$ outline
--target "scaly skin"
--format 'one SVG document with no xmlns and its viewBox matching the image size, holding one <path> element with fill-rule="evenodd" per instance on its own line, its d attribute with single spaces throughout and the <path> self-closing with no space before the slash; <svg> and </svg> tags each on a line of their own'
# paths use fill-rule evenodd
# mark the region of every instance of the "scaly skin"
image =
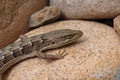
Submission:
<svg viewBox="0 0 120 80">
<path fill-rule="evenodd" d="M 71 43 L 75 41 L 83 35 L 83 32 L 79 30 L 63 29 L 59 30 L 57 30 L 46 33 L 33 36 L 32 37 L 28 37 L 24 35 L 20 36 L 20 41 L 15 42 L 0 50 L 0 73 L 1 75 L 9 68 L 13 65 L 25 59 L 37 56 L 42 58 L 53 59 L 60 59 L 62 58 L 67 54 L 63 52 L 64 53 L 53 54 L 55 55 L 51 54 L 43 53 L 43 51 L 47 51 L 46 50 L 58 48 Z M 35 51 L 37 52 L 34 52 Z"/>
</svg>

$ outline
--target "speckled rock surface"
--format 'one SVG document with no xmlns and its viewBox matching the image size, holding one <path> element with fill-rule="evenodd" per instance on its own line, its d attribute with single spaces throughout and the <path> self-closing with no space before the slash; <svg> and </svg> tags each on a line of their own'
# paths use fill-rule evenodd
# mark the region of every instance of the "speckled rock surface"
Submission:
<svg viewBox="0 0 120 80">
<path fill-rule="evenodd" d="M 63 18 L 68 19 L 98 19 L 113 18 L 118 15 L 120 14 L 120 0 L 50 0 L 50 5 L 58 6 L 62 11 L 62 14 Z"/>
<path fill-rule="evenodd" d="M 114 28 L 116 32 L 120 35 L 120 15 L 115 18 L 114 19 Z"/>
<path fill-rule="evenodd" d="M 30 22 L 29 27 L 32 28 L 39 27 L 46 24 L 51 23 L 55 21 L 61 16 L 61 12 L 60 9 L 54 6 L 48 6 L 46 7 L 45 7 L 42 9 L 38 11 L 31 15 L 30 20 Z"/>
<path fill-rule="evenodd" d="M 39 33 L 43 33 L 54 30 L 59 29 L 67 28 L 77 30 L 82 30 L 83 32 L 83 36 L 76 42 L 70 45 L 54 50 L 46 51 L 49 53 L 55 53 L 63 50 L 67 50 L 65 51 L 69 54 L 65 56 L 64 59 L 57 60 L 53 61 L 36 58 L 29 59 L 22 62 L 18 64 L 10 69 L 4 74 L 5 80 L 64 80 L 62 79 L 67 80 L 114 80 L 114 77 L 119 64 L 120 58 L 117 56 L 120 56 L 119 51 L 120 53 L 120 46 L 119 44 L 120 42 L 118 34 L 110 27 L 106 25 L 94 22 L 85 21 L 69 20 L 70 21 L 65 21 L 57 22 L 53 24 L 48 25 L 39 28 L 26 34 L 27 35 L 29 36 L 34 35 Z"/>
<path fill-rule="evenodd" d="M 17 39 L 20 34 L 23 34 L 29 31 L 29 27 L 28 29 L 29 23 L 29 18 L 31 14 L 39 10 L 44 7 L 47 3 L 47 0 L 0 0 L 0 48 L 9 44 L 12 42 Z"/>
</svg>

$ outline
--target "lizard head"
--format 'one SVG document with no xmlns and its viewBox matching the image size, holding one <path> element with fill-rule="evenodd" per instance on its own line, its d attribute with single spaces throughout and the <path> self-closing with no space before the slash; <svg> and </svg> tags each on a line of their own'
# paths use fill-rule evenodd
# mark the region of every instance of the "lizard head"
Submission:
<svg viewBox="0 0 120 80">
<path fill-rule="evenodd" d="M 43 51 L 49 49 L 51 49 L 58 48 L 73 42 L 80 38 L 83 34 L 83 32 L 79 30 L 64 29 L 60 29 L 62 30 L 57 30 L 53 31 L 43 34 L 42 38 L 43 40 L 42 52 Z"/>
</svg>

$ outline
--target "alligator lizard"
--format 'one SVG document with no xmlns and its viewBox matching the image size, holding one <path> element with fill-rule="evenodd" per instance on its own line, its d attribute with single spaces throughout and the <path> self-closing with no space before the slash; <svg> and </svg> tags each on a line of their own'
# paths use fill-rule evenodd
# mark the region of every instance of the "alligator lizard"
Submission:
<svg viewBox="0 0 120 80">
<path fill-rule="evenodd" d="M 13 65 L 25 59 L 37 56 L 42 58 L 53 59 L 59 59 L 64 57 L 66 55 L 63 53 L 59 53 L 55 55 L 51 54 L 43 53 L 43 51 L 47 51 L 46 50 L 58 48 L 73 42 L 75 41 L 83 35 L 83 32 L 79 30 L 63 29 L 59 30 L 57 30 L 42 34 L 39 34 L 34 36 L 28 37 L 24 35 L 20 36 L 20 41 L 17 41 L 11 44 L 0 50 L 0 74 L 2 74 L 9 68 Z M 38 51 L 33 53 L 32 53 L 33 51 Z"/>
</svg>

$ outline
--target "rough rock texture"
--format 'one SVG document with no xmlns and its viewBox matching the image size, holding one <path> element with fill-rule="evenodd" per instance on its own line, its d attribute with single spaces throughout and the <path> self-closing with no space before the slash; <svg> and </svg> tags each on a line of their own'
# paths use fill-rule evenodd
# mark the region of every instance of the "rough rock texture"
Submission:
<svg viewBox="0 0 120 80">
<path fill-rule="evenodd" d="M 70 20 L 68 21 L 64 21 L 58 22 L 42 27 L 39 28 L 26 34 L 27 35 L 29 36 L 38 34 L 39 33 L 43 33 L 54 30 L 66 28 L 77 30 L 82 30 L 83 32 L 83 36 L 76 42 L 70 45 L 54 50 L 46 51 L 49 53 L 55 53 L 63 50 L 67 50 L 65 51 L 69 54 L 65 56 L 64 59 L 57 60 L 53 61 L 41 59 L 37 58 L 29 59 L 18 64 L 10 69 L 4 74 L 5 80 L 114 80 L 114 76 L 118 67 L 120 59 L 118 56 L 120 56 L 119 51 L 120 53 L 120 40 L 118 34 L 110 27 L 106 25 L 94 22 L 84 21 Z"/>
<path fill-rule="evenodd" d="M 118 16 L 114 19 L 114 28 L 116 32 L 120 35 L 120 15 Z"/>
<path fill-rule="evenodd" d="M 53 22 L 59 18 L 61 14 L 61 13 L 60 9 L 54 6 L 48 6 L 44 8 L 39 11 L 38 11 L 31 15 L 30 22 L 29 28 L 30 27 L 31 28 L 35 28 L 43 25 L 49 23 Z"/>
<path fill-rule="evenodd" d="M 120 65 L 116 73 L 115 80 L 120 80 Z"/>
<path fill-rule="evenodd" d="M 23 34 L 29 30 L 28 26 L 29 24 L 29 19 L 30 15 L 38 10 L 39 10 L 44 7 L 47 3 L 47 0 L 0 0 L 0 48 L 12 42 L 16 39 L 17 39 L 20 34 Z"/>
<path fill-rule="evenodd" d="M 62 11 L 62 14 L 63 18 L 68 19 L 99 19 L 112 18 L 118 15 L 119 13 L 120 15 L 120 0 L 50 0 L 50 5 L 58 6 Z"/>
</svg>

